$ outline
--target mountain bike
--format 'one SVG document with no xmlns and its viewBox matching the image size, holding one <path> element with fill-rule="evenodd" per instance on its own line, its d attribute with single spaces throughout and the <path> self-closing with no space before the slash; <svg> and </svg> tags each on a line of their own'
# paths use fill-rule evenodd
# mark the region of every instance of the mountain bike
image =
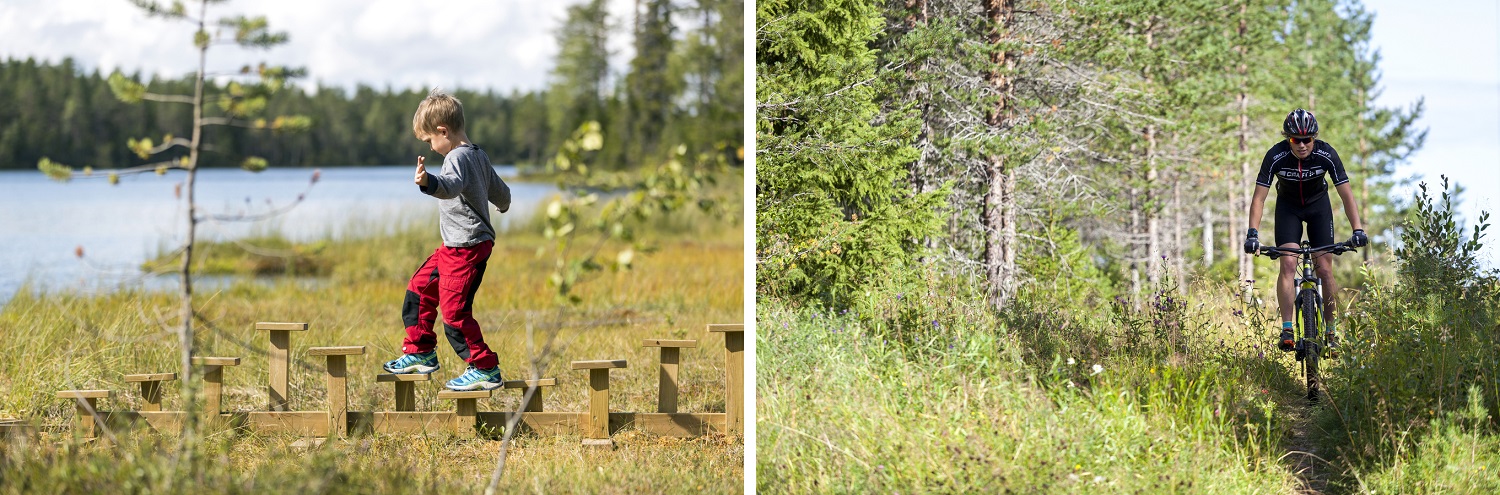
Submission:
<svg viewBox="0 0 1500 495">
<path fill-rule="evenodd" d="M 1328 347 L 1321 336 L 1324 301 L 1321 281 L 1316 274 L 1313 261 L 1315 256 L 1324 253 L 1338 255 L 1356 250 L 1349 241 L 1311 249 L 1309 241 L 1303 240 L 1298 248 L 1284 248 L 1273 246 L 1261 246 L 1258 253 L 1274 260 L 1282 256 L 1298 256 L 1301 274 L 1293 281 L 1297 291 L 1295 298 L 1295 320 L 1300 326 L 1300 338 L 1294 346 L 1296 360 L 1302 363 L 1307 389 L 1307 399 L 1311 402 L 1318 402 L 1321 384 L 1319 373 L 1319 362 Z"/>
</svg>

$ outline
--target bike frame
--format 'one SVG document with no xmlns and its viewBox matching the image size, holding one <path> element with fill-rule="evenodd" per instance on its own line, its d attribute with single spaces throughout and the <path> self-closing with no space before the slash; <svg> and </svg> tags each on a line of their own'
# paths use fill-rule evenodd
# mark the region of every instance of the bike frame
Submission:
<svg viewBox="0 0 1500 495">
<path fill-rule="evenodd" d="M 1308 390 L 1307 398 L 1311 401 L 1317 401 L 1321 386 L 1318 366 L 1325 343 L 1320 337 L 1324 307 L 1321 279 L 1316 274 L 1314 256 L 1324 254 L 1338 255 L 1356 250 L 1344 242 L 1316 248 L 1310 247 L 1309 241 L 1303 240 L 1298 248 L 1284 248 L 1272 246 L 1262 246 L 1258 253 L 1274 259 L 1284 256 L 1297 255 L 1301 274 L 1293 280 L 1297 291 L 1293 300 L 1295 320 L 1302 325 L 1302 335 L 1295 345 L 1296 360 L 1302 363 Z"/>
</svg>

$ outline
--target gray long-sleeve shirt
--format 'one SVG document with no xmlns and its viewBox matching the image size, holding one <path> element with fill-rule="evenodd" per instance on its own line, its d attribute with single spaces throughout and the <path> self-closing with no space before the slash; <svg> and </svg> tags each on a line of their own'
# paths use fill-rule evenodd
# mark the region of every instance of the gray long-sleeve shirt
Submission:
<svg viewBox="0 0 1500 495">
<path fill-rule="evenodd" d="M 488 204 L 494 204 L 501 213 L 508 211 L 511 201 L 510 188 L 495 172 L 486 154 L 477 145 L 467 144 L 453 149 L 444 158 L 441 171 L 437 174 L 428 174 L 428 185 L 420 187 L 421 192 L 439 198 L 440 230 L 444 245 L 450 247 L 469 247 L 497 237 L 490 222 Z"/>
</svg>

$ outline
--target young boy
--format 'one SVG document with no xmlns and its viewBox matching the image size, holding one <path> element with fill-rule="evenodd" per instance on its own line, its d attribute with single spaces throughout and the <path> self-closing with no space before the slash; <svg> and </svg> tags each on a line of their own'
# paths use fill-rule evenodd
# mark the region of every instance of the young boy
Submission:
<svg viewBox="0 0 1500 495">
<path fill-rule="evenodd" d="M 456 353 L 469 364 L 467 371 L 445 385 L 452 390 L 494 389 L 503 385 L 496 354 L 486 345 L 479 325 L 472 316 L 472 305 L 494 243 L 495 233 L 489 221 L 488 203 L 494 204 L 502 214 L 508 210 L 511 200 L 510 188 L 496 174 L 485 152 L 470 142 L 464 130 L 465 121 L 460 101 L 435 89 L 419 105 L 412 121 L 415 137 L 429 144 L 432 150 L 444 156 L 441 172 L 436 175 L 426 173 L 424 157 L 419 156 L 414 181 L 422 192 L 438 199 L 442 245 L 420 266 L 409 282 L 402 311 L 406 334 L 403 344 L 404 355 L 385 364 L 384 369 L 391 373 L 431 373 L 439 368 L 435 348 L 437 341 L 433 328 L 439 309 L 442 314 L 445 334 Z"/>
</svg>

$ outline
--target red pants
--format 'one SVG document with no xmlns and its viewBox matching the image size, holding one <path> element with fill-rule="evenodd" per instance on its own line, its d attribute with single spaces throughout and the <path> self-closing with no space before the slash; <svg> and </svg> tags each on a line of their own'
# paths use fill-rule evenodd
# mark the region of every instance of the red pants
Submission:
<svg viewBox="0 0 1500 495">
<path fill-rule="evenodd" d="M 484 342 L 479 323 L 471 316 L 474 296 L 481 283 L 487 262 L 493 247 L 493 241 L 484 241 L 477 245 L 461 248 L 441 246 L 423 263 L 410 280 L 402 311 L 407 335 L 403 342 L 403 353 L 431 353 L 437 344 L 433 328 L 440 309 L 446 337 L 457 354 L 473 367 L 483 369 L 495 368 L 498 364 L 498 358 Z"/>
</svg>

